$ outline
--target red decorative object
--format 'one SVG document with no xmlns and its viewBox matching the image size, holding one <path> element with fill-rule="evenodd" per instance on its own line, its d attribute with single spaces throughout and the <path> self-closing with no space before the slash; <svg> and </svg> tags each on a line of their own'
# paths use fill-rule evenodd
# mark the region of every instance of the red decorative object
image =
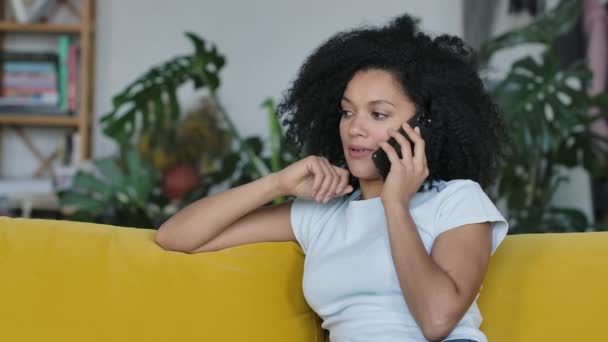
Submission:
<svg viewBox="0 0 608 342">
<path fill-rule="evenodd" d="M 189 191 L 193 189 L 199 183 L 199 173 L 196 167 L 189 164 L 179 164 L 166 171 L 163 175 L 163 191 L 165 196 L 173 200 L 179 200 Z"/>
</svg>

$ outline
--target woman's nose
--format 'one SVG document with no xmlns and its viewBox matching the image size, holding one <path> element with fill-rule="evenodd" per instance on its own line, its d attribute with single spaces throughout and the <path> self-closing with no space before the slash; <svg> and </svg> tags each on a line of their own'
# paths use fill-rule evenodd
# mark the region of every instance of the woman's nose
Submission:
<svg viewBox="0 0 608 342">
<path fill-rule="evenodd" d="M 366 130 L 365 128 L 365 124 L 363 121 L 361 117 L 355 116 L 351 121 L 350 123 L 349 132 L 350 135 L 364 135 Z"/>
</svg>

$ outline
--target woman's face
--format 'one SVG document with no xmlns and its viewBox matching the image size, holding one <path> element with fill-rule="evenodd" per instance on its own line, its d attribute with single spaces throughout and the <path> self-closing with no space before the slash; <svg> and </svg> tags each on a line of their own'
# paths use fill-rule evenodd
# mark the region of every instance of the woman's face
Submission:
<svg viewBox="0 0 608 342">
<path fill-rule="evenodd" d="M 390 72 L 376 69 L 357 72 L 347 85 L 341 103 L 342 114 L 340 122 L 340 135 L 343 147 L 343 151 L 351 174 L 360 179 L 375 179 L 379 178 L 378 172 L 371 158 L 373 152 L 379 148 L 378 142 L 389 140 L 388 128 L 392 128 L 398 130 L 403 123 L 415 115 L 416 108 L 414 103 L 405 95 L 400 85 Z"/>
</svg>

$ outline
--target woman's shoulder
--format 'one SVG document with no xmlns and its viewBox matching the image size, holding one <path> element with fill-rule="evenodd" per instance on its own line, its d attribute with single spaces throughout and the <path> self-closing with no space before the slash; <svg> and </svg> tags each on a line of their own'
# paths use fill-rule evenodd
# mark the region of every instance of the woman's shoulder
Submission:
<svg viewBox="0 0 608 342">
<path fill-rule="evenodd" d="M 446 189 L 450 189 L 453 191 L 463 188 L 473 187 L 477 187 L 481 189 L 481 185 L 473 180 L 469 179 L 452 179 L 454 180 L 445 181 L 441 181 L 445 186 Z"/>
<path fill-rule="evenodd" d="M 344 195 L 340 197 L 333 198 L 326 203 L 321 203 L 311 199 L 299 198 L 295 198 L 293 201 L 292 210 L 295 210 L 305 212 L 308 214 L 321 214 L 327 212 L 333 212 L 340 209 L 345 207 L 357 194 L 358 189 L 348 194 Z"/>
<path fill-rule="evenodd" d="M 430 184 L 426 184 L 426 190 L 434 193 L 443 197 L 448 197 L 453 194 L 461 192 L 478 193 L 485 193 L 485 192 L 479 183 L 473 180 L 469 179 L 452 179 L 454 180 L 443 181 L 445 180 L 434 181 Z"/>
<path fill-rule="evenodd" d="M 294 199 L 291 207 L 291 223 L 296 239 L 307 254 L 310 246 L 321 234 L 326 226 L 331 222 L 337 218 L 341 218 L 340 211 L 345 210 L 347 201 L 352 197 L 349 194 L 331 200 L 326 203 L 320 203 L 311 199 L 297 198 Z"/>
<path fill-rule="evenodd" d="M 418 204 L 424 204 L 427 209 L 430 207 L 436 208 L 433 211 L 442 209 L 445 206 L 455 202 L 461 202 L 476 201 L 481 198 L 488 199 L 487 195 L 479 183 L 469 179 L 455 179 L 446 181 L 442 180 L 438 181 L 433 181 L 432 184 L 425 184 L 425 190 L 419 196 Z"/>
</svg>

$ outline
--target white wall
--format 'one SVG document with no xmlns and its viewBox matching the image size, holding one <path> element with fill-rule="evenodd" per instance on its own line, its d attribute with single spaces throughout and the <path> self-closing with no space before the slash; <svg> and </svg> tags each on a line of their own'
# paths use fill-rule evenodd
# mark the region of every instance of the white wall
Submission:
<svg viewBox="0 0 608 342">
<path fill-rule="evenodd" d="M 112 0 L 103 2 L 98 9 L 99 23 L 96 114 L 102 114 L 108 110 L 110 96 L 152 65 L 161 62 L 176 54 L 192 51 L 190 44 L 182 32 L 190 30 L 217 44 L 219 49 L 227 58 L 227 65 L 221 73 L 223 84 L 220 89 L 220 95 L 226 108 L 243 134 L 266 134 L 266 116 L 260 105 L 264 98 L 270 96 L 278 100 L 282 92 L 289 84 L 305 57 L 324 40 L 337 31 L 365 23 L 382 23 L 397 14 L 407 11 L 422 18 L 424 26 L 432 30 L 445 31 L 461 34 L 460 1 L 453 1 L 448 4 L 443 1 L 386 0 L 374 1 L 295 1 L 267 0 L 257 1 L 183 0 L 171 2 L 163 0 L 139 1 L 119 1 Z M 105 140 L 97 139 L 96 154 L 101 155 L 109 152 L 111 148 Z M 192 91 L 183 93 L 184 103 L 192 102 Z"/>
<path fill-rule="evenodd" d="M 192 47 L 183 32 L 189 30 L 216 44 L 221 52 L 227 57 L 227 64 L 221 74 L 222 83 L 220 95 L 227 110 L 235 121 L 239 130 L 245 135 L 255 134 L 266 135 L 266 116 L 259 104 L 268 96 L 278 100 L 293 78 L 304 59 L 317 46 L 335 32 L 363 24 L 383 23 L 400 13 L 407 12 L 422 19 L 422 27 L 432 32 L 462 35 L 461 1 L 417 0 L 335 1 L 311 0 L 307 1 L 279 0 L 240 1 L 230 0 L 179 0 L 175 1 L 157 0 L 99 0 L 97 11 L 97 39 L 95 97 L 95 114 L 98 119 L 110 109 L 111 97 L 152 65 L 160 63 L 178 54 L 189 53 Z M 34 159 L 30 158 L 25 150 L 14 143 L 14 135 L 5 134 L 3 174 L 11 176 L 23 175 L 34 168 Z M 95 129 L 94 156 L 104 156 L 113 153 L 114 145 L 101 134 L 97 125 Z M 52 131 L 38 129 L 33 134 L 45 153 L 51 153 L 54 136 Z M 191 89 L 186 89 L 180 94 L 184 104 L 193 104 L 195 97 Z"/>
</svg>

